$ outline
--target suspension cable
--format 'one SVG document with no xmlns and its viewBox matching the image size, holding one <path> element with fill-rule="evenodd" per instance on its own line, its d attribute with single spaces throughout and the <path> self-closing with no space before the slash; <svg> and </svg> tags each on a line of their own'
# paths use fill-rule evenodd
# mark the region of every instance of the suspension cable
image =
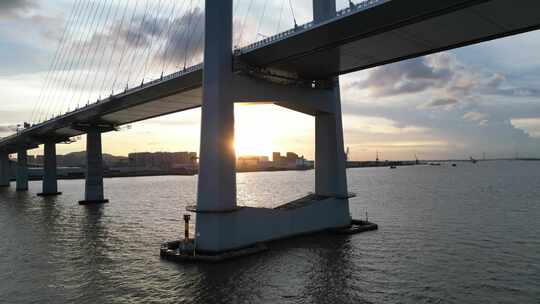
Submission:
<svg viewBox="0 0 540 304">
<path fill-rule="evenodd" d="M 82 94 L 85 86 L 81 81 L 84 79 L 84 75 L 88 75 L 92 67 L 91 58 L 95 57 L 97 51 L 94 47 L 94 43 L 92 41 L 98 31 L 100 19 L 103 17 L 103 14 L 107 6 L 107 2 L 108 1 L 104 0 L 97 16 L 97 18 L 94 18 L 92 22 L 91 29 L 87 38 L 84 42 L 84 45 L 91 41 L 92 45 L 88 46 L 87 50 L 84 55 L 83 61 L 80 73 L 76 79 L 75 83 L 69 89 L 73 91 L 71 97 L 67 101 L 67 108 L 63 106 L 60 110 L 61 112 L 65 109 L 69 111 L 77 94 L 78 93 Z M 82 91 L 78 92 L 77 88 L 82 84 Z M 95 50 L 92 52 L 93 48 Z"/>
<path fill-rule="evenodd" d="M 127 32 L 125 44 L 120 55 L 120 56 L 116 69 L 116 73 L 112 74 L 114 75 L 114 79 L 110 90 L 113 91 L 116 86 L 116 85 L 123 61 L 126 56 L 126 53 L 128 49 L 130 39 L 131 29 L 135 20 L 135 18 L 137 11 L 138 5 L 140 1 L 137 1 L 133 10 L 128 27 L 128 32 Z M 145 10 L 147 9 L 148 5 L 148 0 L 146 0 L 145 5 Z M 103 83 L 103 88 L 105 87 L 105 83 Z M 130 57 L 129 54 L 127 57 Z"/>
<path fill-rule="evenodd" d="M 98 79 L 100 72 L 102 72 L 102 68 L 103 61 L 108 48 L 108 42 L 110 38 L 108 34 L 105 47 L 100 53 L 99 59 L 97 63 L 98 71 L 94 75 L 92 82 L 91 81 L 90 91 L 88 95 L 87 101 L 89 101 L 92 96 L 94 89 L 97 89 L 96 85 L 97 85 L 96 81 L 99 82 Z M 104 35 L 105 28 L 112 28 L 112 26 L 117 19 L 118 15 L 118 12 L 121 7 L 120 2 L 117 7 L 114 11 L 114 14 L 111 20 L 111 25 L 109 25 L 109 15 L 107 16 L 106 21 L 100 35 L 100 40 L 99 44 L 102 45 L 102 39 Z M 124 7 L 124 15 L 127 8 L 128 7 Z M 109 67 L 106 67 L 107 72 Z M 99 45 L 97 49 L 100 49 Z M 83 106 L 84 104 L 84 98 L 83 101 Z"/>
<path fill-rule="evenodd" d="M 48 114 L 53 105 L 51 105 L 50 100 L 51 97 L 56 95 L 58 91 L 61 87 L 63 83 L 62 78 L 68 73 L 68 65 L 73 62 L 71 59 L 73 55 L 74 44 L 73 42 L 69 43 L 69 41 L 74 41 L 77 33 L 77 29 L 86 22 L 85 13 L 91 6 L 91 2 L 87 2 L 85 6 L 80 8 L 82 8 L 73 26 L 72 34 L 70 36 L 66 41 L 68 44 L 67 50 L 60 56 L 59 61 L 60 66 L 57 65 L 51 81 L 49 84 L 49 88 L 42 102 L 39 112 L 39 121 L 43 121 L 48 119 Z"/>
<path fill-rule="evenodd" d="M 248 14 L 251 9 L 253 2 L 253 0 L 250 0 L 250 2 L 246 11 L 246 13 L 244 16 L 241 27 L 239 38 L 238 40 L 239 40 L 237 44 L 239 45 L 242 44 L 243 33 L 244 33 L 246 23 Z"/>
<path fill-rule="evenodd" d="M 64 72 L 61 78 L 65 76 L 65 80 L 60 79 L 59 85 L 56 89 L 50 96 L 52 99 L 53 104 L 49 106 L 49 108 L 45 114 L 48 118 L 48 116 L 54 117 L 59 104 L 61 104 L 61 97 L 65 95 L 63 92 L 73 78 L 73 73 L 72 69 L 74 64 L 79 65 L 80 59 L 82 52 L 79 53 L 79 56 L 76 55 L 77 47 L 75 41 L 71 46 L 69 55 L 67 58 L 66 64 L 62 72 Z M 76 41 L 85 37 L 86 31 L 85 27 L 88 26 L 93 15 L 92 12 L 98 13 L 94 9 L 96 2 L 94 1 L 89 1 L 89 5 L 88 16 L 81 25 L 83 29 L 80 35 Z M 72 58 L 73 57 L 78 57 L 78 59 Z"/>
<path fill-rule="evenodd" d="M 132 64 L 135 58 L 136 54 L 138 54 L 139 49 L 139 45 L 141 38 L 142 34 L 140 32 L 137 36 L 136 42 L 134 45 L 134 49 L 131 55 L 131 60 L 128 61 L 127 82 L 128 86 L 131 78 L 131 74 L 133 66 Z M 149 1 L 147 0 L 146 0 L 146 4 L 144 13 L 139 27 L 139 31 L 142 32 L 142 30 L 148 16 L 149 5 Z M 114 85 L 111 90 L 111 91 L 114 90 Z M 118 77 L 118 73 L 116 76 Z M 116 84 L 116 79 L 115 82 Z"/>
<path fill-rule="evenodd" d="M 153 44 L 154 41 L 156 36 L 160 36 L 162 32 L 163 31 L 158 31 L 158 33 L 156 33 L 157 21 L 160 17 L 162 15 L 160 15 L 162 0 L 158 1 L 157 9 L 157 13 L 154 19 L 152 30 L 150 36 L 150 42 L 147 48 L 143 54 L 143 58 L 144 57 L 146 52 L 146 58 L 142 67 L 142 74 L 143 80 L 146 75 L 147 68 L 152 54 Z"/>
<path fill-rule="evenodd" d="M 268 2 L 268 0 L 265 0 L 263 8 L 263 11 L 260 19 L 259 20 L 257 28 L 255 35 L 261 35 L 260 32 L 260 28 L 265 16 L 267 6 Z M 257 39 L 258 38 L 254 39 L 257 40 Z"/>
<path fill-rule="evenodd" d="M 164 56 L 163 51 L 164 52 L 163 48 L 165 47 L 165 51 L 166 53 L 167 45 L 168 41 L 170 41 L 170 36 L 172 27 L 176 18 L 176 10 L 178 2 L 179 1 L 174 1 L 174 3 L 171 9 L 171 11 L 167 20 L 168 23 L 166 32 L 165 36 L 165 40 L 160 46 L 157 52 L 158 56 L 162 57 L 161 58 L 161 61 L 160 66 L 162 67 L 161 72 L 161 76 L 163 76 L 164 70 Z"/>
<path fill-rule="evenodd" d="M 87 43 L 93 30 L 96 19 L 99 14 L 101 4 L 105 5 L 106 0 L 99 3 L 94 12 L 95 12 L 90 19 L 89 27 L 87 31 L 83 34 L 83 38 L 81 42 L 81 46 Z M 54 109 L 52 115 L 54 115 L 59 112 L 61 113 L 66 107 L 66 103 L 69 108 L 71 102 L 68 97 L 70 93 L 66 92 L 64 95 L 64 100 L 59 102 L 57 106 Z M 77 69 L 84 68 L 86 65 L 86 60 L 89 54 L 89 52 L 80 51 L 79 54 L 76 65 Z M 82 74 L 82 69 L 79 74 L 75 73 L 64 88 L 66 90 L 72 90 L 74 85 L 76 86 L 78 82 L 73 82 L 77 79 L 78 80 Z M 70 65 L 69 71 L 73 74 Z M 82 63 L 80 62 L 82 58 Z"/>
<path fill-rule="evenodd" d="M 281 26 L 282 18 L 283 14 L 284 6 L 286 0 L 284 0 L 281 2 L 280 15 L 278 21 L 277 27 L 276 29 L 276 33 L 279 33 Z"/>
<path fill-rule="evenodd" d="M 185 31 L 184 32 L 185 45 L 184 50 L 184 66 L 183 68 L 185 71 L 186 67 L 187 54 L 188 42 L 188 36 L 191 28 L 191 24 L 193 16 L 193 0 L 190 0 L 190 6 L 188 18 L 188 25 Z"/>
<path fill-rule="evenodd" d="M 291 12 L 294 23 L 294 27 L 296 28 L 298 27 L 294 12 L 293 6 L 291 0 L 289 0 L 289 5 Z"/>
<path fill-rule="evenodd" d="M 126 0 L 125 7 L 122 16 L 121 21 L 119 25 L 117 25 L 117 29 L 115 35 L 116 38 L 114 42 L 108 62 L 106 71 L 99 89 L 99 94 L 103 93 L 104 87 L 105 89 L 105 84 L 108 79 L 110 72 L 112 64 L 120 36 L 121 36 L 120 33 L 123 28 L 124 22 L 126 18 L 130 0 Z M 135 13 L 139 2 L 139 0 L 136 0 L 135 3 L 134 9 L 134 13 Z"/>
<path fill-rule="evenodd" d="M 188 38 L 188 40 L 186 44 L 186 48 L 184 54 L 184 69 L 186 68 L 187 62 L 187 57 L 189 52 L 188 45 L 190 45 L 193 35 L 195 35 L 199 24 L 202 19 L 204 19 L 204 14 L 200 14 L 202 15 L 197 19 L 197 21 L 194 26 L 193 30 L 191 34 Z M 192 15 L 196 13 L 195 12 L 196 10 L 193 11 Z"/>
<path fill-rule="evenodd" d="M 68 18 L 54 55 L 52 59 L 47 73 L 42 83 L 41 89 L 36 102 L 34 105 L 30 118 L 29 123 L 35 123 L 35 118 L 38 113 L 40 109 L 40 104 L 42 100 L 43 95 L 47 89 L 50 82 L 52 71 L 55 70 L 57 64 L 61 55 L 65 49 L 65 42 L 72 25 L 78 16 L 79 5 L 83 3 L 79 0 L 76 0 L 74 4 L 71 12 Z"/>
<path fill-rule="evenodd" d="M 89 81 L 89 77 L 91 73 L 95 67 L 95 72 L 94 79 L 101 69 L 100 64 L 96 65 L 96 56 L 101 47 L 103 40 L 103 35 L 106 27 L 110 18 L 110 14 L 113 6 L 113 2 L 111 1 L 107 9 L 107 13 L 101 28 L 98 26 L 96 26 L 96 30 L 93 36 L 95 37 L 98 36 L 98 40 L 97 43 L 93 42 L 96 46 L 89 62 L 88 66 L 89 66 L 81 88 L 80 94 L 80 98 L 78 98 L 77 103 L 77 107 L 81 106 L 80 105 L 81 99 L 84 99 L 85 90 Z M 99 18 L 100 20 L 103 16 L 103 9 L 102 13 Z M 90 96 L 93 84 L 90 88 Z"/>
<path fill-rule="evenodd" d="M 175 39 L 180 32 L 180 26 L 176 26 L 171 36 L 173 40 L 168 42 L 166 47 L 165 52 L 162 70 L 167 71 L 169 67 L 169 66 L 174 59 L 173 58 L 174 54 L 172 53 L 170 54 L 171 58 L 170 59 L 172 60 L 169 60 L 169 51 L 170 49 L 174 49 L 181 44 L 181 41 L 179 41 Z M 187 9 L 188 9 L 187 5 L 187 1 L 183 1 L 182 6 L 180 9 L 180 12 L 185 11 L 185 13 L 179 15 L 181 16 L 181 17 L 177 19 L 179 21 L 183 20 L 186 16 L 188 14 Z M 174 24 L 176 24 L 176 19 L 173 23 Z M 185 6 L 183 5 L 186 4 Z"/>
</svg>

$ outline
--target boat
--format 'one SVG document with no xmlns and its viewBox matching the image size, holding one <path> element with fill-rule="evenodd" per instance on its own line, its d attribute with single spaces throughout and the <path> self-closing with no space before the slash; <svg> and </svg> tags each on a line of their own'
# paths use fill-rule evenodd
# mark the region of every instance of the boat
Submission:
<svg viewBox="0 0 540 304">
<path fill-rule="evenodd" d="M 397 167 L 393 165 L 388 168 L 392 169 L 396 169 Z"/>
<path fill-rule="evenodd" d="M 364 232 L 378 230 L 378 225 L 374 223 L 370 222 L 366 220 L 355 220 L 353 219 L 350 226 L 345 228 L 333 229 L 330 230 L 333 232 L 339 234 L 349 235 L 356 234 Z"/>
</svg>

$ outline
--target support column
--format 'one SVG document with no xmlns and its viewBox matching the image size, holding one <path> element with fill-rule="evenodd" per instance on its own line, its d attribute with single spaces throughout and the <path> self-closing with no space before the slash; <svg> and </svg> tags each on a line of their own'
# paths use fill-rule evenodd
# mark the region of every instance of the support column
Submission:
<svg viewBox="0 0 540 304">
<path fill-rule="evenodd" d="M 230 84 L 232 80 L 232 0 L 206 0 L 205 13 L 205 39 L 203 93 L 202 108 L 200 157 L 197 204 L 197 210 L 211 212 L 229 211 L 236 209 L 236 157 L 234 147 L 234 102 L 230 89 Z"/>
<path fill-rule="evenodd" d="M 236 192 L 236 158 L 234 146 L 234 101 L 231 90 L 232 74 L 232 14 L 233 7 L 232 0 L 205 0 L 205 39 L 201 137 L 197 200 L 196 243 L 197 249 L 204 251 L 221 251 L 229 247 L 226 234 L 233 229 L 224 214 L 234 214 L 237 209 Z"/>
<path fill-rule="evenodd" d="M 78 203 L 83 205 L 90 204 L 108 203 L 108 200 L 104 199 L 103 182 L 103 162 L 102 155 L 101 130 L 97 127 L 89 127 L 87 131 L 87 137 L 86 156 L 87 160 L 86 164 L 85 199 Z"/>
<path fill-rule="evenodd" d="M 316 163 L 315 172 L 316 178 L 315 189 L 316 194 L 341 198 L 346 198 L 348 195 L 346 175 L 346 160 L 344 148 L 341 104 L 339 78 L 331 79 L 334 84 L 334 95 L 332 100 L 334 108 L 333 113 L 327 113 L 321 112 L 316 114 L 316 151 L 315 159 Z M 315 23 L 322 22 L 335 16 L 336 10 L 336 6 L 335 1 L 327 0 L 313 0 L 313 15 Z"/>
<path fill-rule="evenodd" d="M 345 198 L 348 196 L 346 173 L 346 160 L 344 148 L 343 135 L 342 118 L 340 102 L 339 82 L 334 89 L 335 95 L 334 104 L 336 108 L 335 113 L 317 113 L 315 118 L 316 124 L 315 130 L 316 134 L 315 145 L 316 143 L 315 160 L 315 191 L 317 195 Z"/>
<path fill-rule="evenodd" d="M 57 170 L 56 147 L 56 142 L 46 142 L 44 145 L 44 157 L 43 172 L 42 193 L 39 193 L 38 196 L 50 196 L 59 195 L 62 193 L 58 192 L 57 179 Z"/>
<path fill-rule="evenodd" d="M 16 186 L 16 190 L 19 191 L 27 191 L 28 189 L 28 167 L 27 163 L 28 159 L 27 152 L 26 148 L 21 148 L 18 150 L 17 157 L 17 163 Z"/>
<path fill-rule="evenodd" d="M 11 172 L 10 167 L 9 154 L 5 152 L 0 152 L 0 187 L 8 187 L 10 186 L 10 182 Z"/>
</svg>

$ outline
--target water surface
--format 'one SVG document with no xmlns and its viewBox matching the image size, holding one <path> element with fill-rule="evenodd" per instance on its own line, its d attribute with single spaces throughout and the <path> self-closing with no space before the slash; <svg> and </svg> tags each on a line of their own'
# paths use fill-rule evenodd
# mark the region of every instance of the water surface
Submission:
<svg viewBox="0 0 540 304">
<path fill-rule="evenodd" d="M 421 166 L 414 167 L 349 169 L 349 188 L 358 195 L 350 201 L 353 217 L 364 217 L 367 209 L 369 219 L 378 223 L 381 230 L 353 236 L 316 235 L 271 244 L 270 252 L 217 265 L 182 265 L 160 260 L 159 243 L 177 238 L 183 233 L 182 218 L 185 206 L 196 202 L 196 177 L 152 177 L 105 179 L 106 195 L 112 202 L 101 207 L 86 207 L 76 204 L 82 197 L 83 181 L 60 181 L 60 188 L 65 194 L 56 198 L 39 198 L 41 183 L 31 182 L 29 193 L 16 193 L 13 187 L 0 190 L 0 297 L 2 303 L 540 303 L 540 162 L 484 162 L 476 165 L 459 163 L 457 168 Z M 313 189 L 314 171 L 238 173 L 238 200 L 241 205 L 272 207 L 296 198 Z"/>
</svg>

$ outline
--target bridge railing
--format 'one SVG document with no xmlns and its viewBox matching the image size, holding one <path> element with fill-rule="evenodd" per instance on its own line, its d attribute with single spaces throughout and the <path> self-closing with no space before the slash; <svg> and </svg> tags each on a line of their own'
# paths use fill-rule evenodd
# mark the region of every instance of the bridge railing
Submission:
<svg viewBox="0 0 540 304">
<path fill-rule="evenodd" d="M 243 47 L 236 48 L 234 51 L 235 55 L 240 55 L 261 47 L 266 46 L 277 41 L 282 40 L 291 36 L 298 33 L 306 31 L 310 29 L 317 24 L 313 21 L 307 23 L 269 37 L 263 39 Z M 336 12 L 334 17 L 329 20 L 324 21 L 326 22 L 330 22 L 335 20 L 352 14 L 357 12 L 366 10 L 375 6 L 376 6 L 392 0 L 366 0 L 356 4 L 352 4 L 348 7 L 343 9 Z"/>
<path fill-rule="evenodd" d="M 87 104 L 83 106 L 54 117 L 48 120 L 33 125 L 29 128 L 25 129 L 21 131 L 23 133 L 42 126 L 55 120 L 60 119 L 84 110 L 92 106 L 102 103 L 111 101 L 116 99 L 121 96 L 132 93 L 132 92 L 143 89 L 161 82 L 164 81 L 180 77 L 193 72 L 197 70 L 202 69 L 204 63 L 200 63 L 182 70 L 172 73 L 150 81 L 145 83 L 144 82 L 139 86 L 134 87 L 126 89 L 120 93 L 116 94 L 112 94 L 108 97 L 103 99 L 99 99 L 92 103 Z M 0 138 L 0 142 L 10 139 L 19 135 L 19 133 L 6 137 Z"/>
</svg>

